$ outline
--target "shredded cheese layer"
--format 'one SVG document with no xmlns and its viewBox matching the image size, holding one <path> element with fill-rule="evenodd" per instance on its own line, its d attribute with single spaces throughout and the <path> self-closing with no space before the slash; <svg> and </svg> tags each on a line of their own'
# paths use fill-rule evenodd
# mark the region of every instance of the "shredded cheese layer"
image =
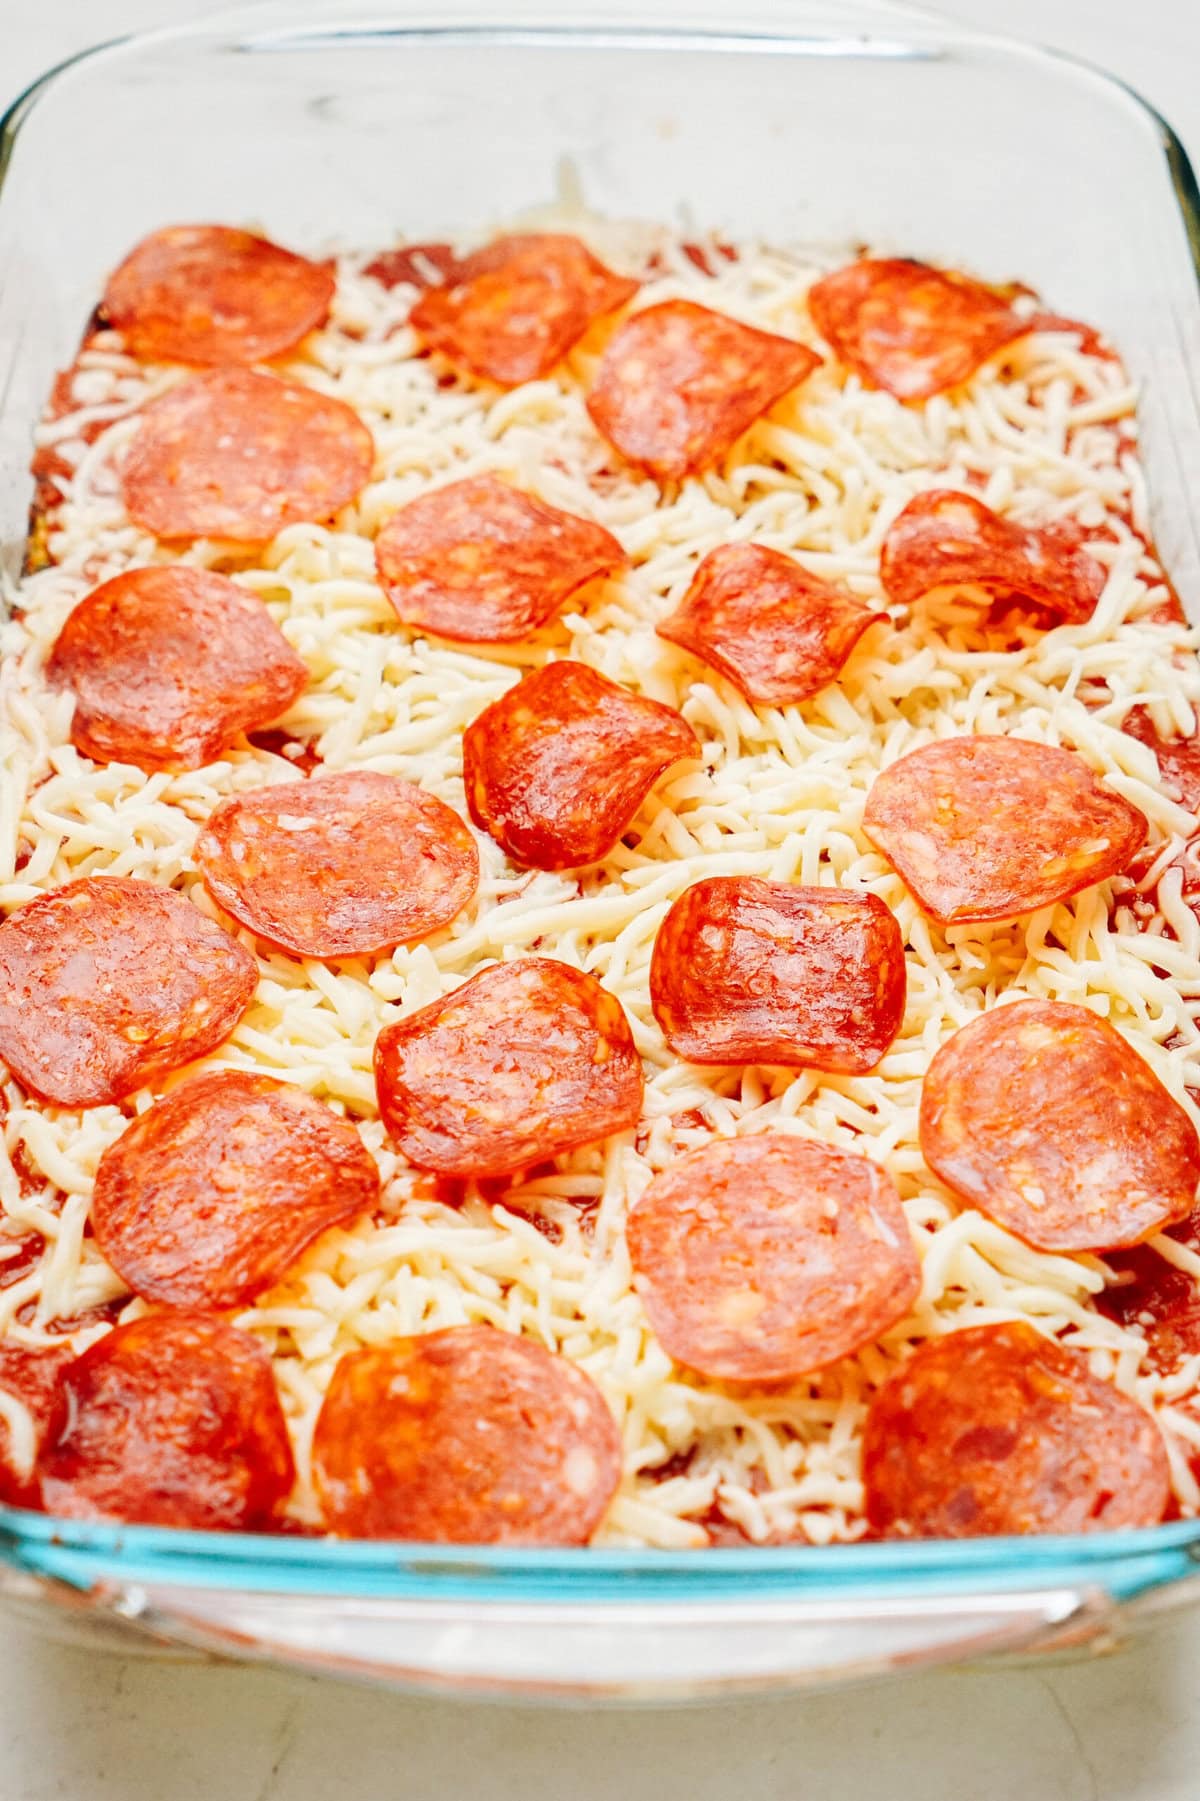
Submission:
<svg viewBox="0 0 1200 1801">
<path fill-rule="evenodd" d="M 863 1530 L 859 1451 L 863 1413 L 877 1384 L 923 1339 L 962 1326 L 1022 1318 L 1089 1356 L 1093 1368 L 1157 1413 L 1183 1513 L 1200 1511 L 1190 1456 L 1200 1445 L 1199 1356 L 1164 1377 L 1149 1367 L 1144 1338 L 1093 1309 L 1107 1273 L 1098 1258 L 1039 1254 L 954 1200 L 924 1166 L 917 1142 L 918 1095 L 930 1056 L 952 1031 L 1002 999 L 1030 995 L 1085 1004 L 1117 1026 L 1193 1116 L 1200 1079 L 1200 924 L 1167 877 L 1148 931 L 1101 886 L 1014 924 L 934 927 L 861 831 L 864 800 L 878 770 L 931 739 L 973 732 L 1012 733 L 1073 749 L 1150 818 L 1156 855 L 1146 891 L 1196 825 L 1160 788 L 1154 753 L 1119 729 L 1133 703 L 1147 704 L 1161 732 L 1191 732 L 1200 689 L 1194 633 L 1164 615 L 1164 577 L 1146 548 L 1146 498 L 1136 453 L 1135 394 L 1117 361 L 1083 353 L 1070 332 L 1037 332 L 952 394 L 907 407 L 827 361 L 707 475 L 665 491 L 620 463 L 589 422 L 583 399 L 612 321 L 600 323 L 554 375 L 501 394 L 422 354 L 406 323 L 414 289 L 384 290 L 357 256 L 341 256 L 332 320 L 278 369 L 354 405 L 376 437 L 374 479 L 332 525 L 287 528 L 259 555 L 204 541 L 177 552 L 147 536 L 123 512 L 115 475 L 141 405 L 187 372 L 134 363 L 111 332 L 92 340 L 67 382 L 67 410 L 40 429 L 66 472 L 48 537 L 53 564 L 23 582 L 4 636 L 0 904 L 7 911 L 68 880 L 101 872 L 172 884 L 214 914 L 191 857 L 196 831 L 223 796 L 295 777 L 297 746 L 312 745 L 326 769 L 369 768 L 415 780 L 462 812 L 461 729 L 527 670 L 566 655 L 681 711 L 703 740 L 704 763 L 660 784 L 603 866 L 564 876 L 515 868 L 484 836 L 479 900 L 442 934 L 378 960 L 328 967 L 261 950 L 257 999 L 206 1068 L 248 1068 L 301 1084 L 356 1120 L 385 1183 L 379 1214 L 320 1240 L 283 1283 L 235 1318 L 271 1352 L 298 1453 L 297 1519 L 318 1522 L 307 1471 L 311 1427 L 338 1357 L 358 1346 L 470 1320 L 526 1334 L 573 1359 L 597 1382 L 623 1425 L 625 1476 L 600 1540 L 654 1546 L 852 1539 Z M 655 1172 L 711 1138 L 772 1131 L 811 1136 L 875 1158 L 898 1183 L 924 1272 L 916 1309 L 874 1348 L 786 1391 L 738 1393 L 676 1369 L 652 1337 L 631 1279 L 623 1221 Z M 390 1150 L 376 1113 L 370 1058 L 379 1028 L 448 992 L 489 962 L 538 951 L 593 972 L 625 1006 L 646 1066 L 646 1110 L 638 1130 L 564 1158 L 509 1189 L 446 1194 Z M 752 708 L 714 672 L 655 635 L 707 551 L 730 539 L 770 544 L 877 605 L 882 537 L 908 499 L 930 486 L 965 486 L 1020 523 L 1078 520 L 1109 577 L 1093 619 L 1012 640 L 986 634 L 969 605 L 927 607 L 869 629 L 837 682 L 803 706 Z M 908 1005 L 902 1032 L 876 1072 L 858 1077 L 758 1067 L 702 1070 L 670 1054 L 651 1014 L 646 977 L 657 926 L 685 887 L 719 873 L 876 891 L 897 914 L 907 941 Z M 71 699 L 46 688 L 42 665 L 71 607 L 102 578 L 173 558 L 227 572 L 263 600 L 311 672 L 311 686 L 286 718 L 283 752 L 242 745 L 205 769 L 177 775 L 89 763 L 69 743 Z M 631 570 L 579 596 L 578 608 L 516 647 L 454 648 L 401 628 L 374 578 L 373 538 L 394 509 L 439 484 L 491 470 L 613 530 L 631 554 Z M 87 1342 L 139 1311 L 86 1233 L 96 1161 L 127 1123 L 128 1109 L 63 1110 L 30 1101 L 9 1082 L 0 1173 L 0 1332 L 25 1344 Z M 570 220 L 600 256 L 647 281 L 634 305 L 686 295 L 755 325 L 818 344 L 804 294 L 830 263 L 749 244 L 706 250 L 710 276 L 663 230 Z M 1160 1238 L 1161 1254 L 1200 1279 L 1200 1255 Z"/>
</svg>

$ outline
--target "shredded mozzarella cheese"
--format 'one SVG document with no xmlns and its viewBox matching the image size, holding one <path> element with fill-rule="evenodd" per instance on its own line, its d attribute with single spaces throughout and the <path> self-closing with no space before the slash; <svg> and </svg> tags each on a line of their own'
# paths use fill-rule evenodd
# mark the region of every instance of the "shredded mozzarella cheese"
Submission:
<svg viewBox="0 0 1200 1801">
<path fill-rule="evenodd" d="M 704 763 L 660 784 L 613 855 L 579 877 L 520 870 L 482 835 L 480 898 L 447 931 L 376 961 L 325 966 L 259 950 L 261 981 L 251 1009 L 206 1067 L 258 1069 L 301 1085 L 355 1118 L 385 1183 L 378 1216 L 325 1236 L 278 1287 L 236 1316 L 272 1353 L 301 1469 L 295 1513 L 316 1520 L 307 1462 L 314 1419 L 338 1356 L 357 1346 L 471 1320 L 526 1334 L 573 1359 L 596 1380 L 624 1426 L 625 1480 L 600 1537 L 607 1543 L 695 1547 L 727 1537 L 845 1541 L 861 1533 L 860 1428 L 872 1391 L 921 1339 L 965 1325 L 1024 1318 L 1078 1350 L 1161 1420 L 1182 1511 L 1200 1510 L 1190 1459 L 1200 1445 L 1196 1358 L 1184 1385 L 1149 1368 L 1143 1336 L 1094 1310 L 1106 1273 L 1097 1258 L 1042 1255 L 953 1200 L 924 1167 L 915 1131 L 922 1076 L 938 1044 L 1002 995 L 1077 1001 L 1114 1022 L 1191 1114 L 1200 1077 L 1196 918 L 1167 884 L 1161 900 L 1170 935 L 1146 936 L 1101 886 L 1014 924 L 934 927 L 861 831 L 863 804 L 878 769 L 932 739 L 974 732 L 1012 733 L 1073 749 L 1146 814 L 1165 864 L 1195 824 L 1159 787 L 1154 754 L 1119 728 L 1135 701 L 1165 726 L 1190 730 L 1200 691 L 1194 632 L 1160 615 L 1168 591 L 1147 546 L 1132 389 L 1116 361 L 1083 354 L 1071 334 L 1044 331 L 1020 341 L 955 393 L 909 408 L 827 362 L 709 474 L 666 491 L 621 464 L 590 425 L 583 398 L 610 323 L 597 326 L 555 375 L 502 394 L 448 375 L 419 349 L 406 323 L 413 289 L 386 290 L 343 255 L 333 316 L 280 370 L 357 407 L 378 445 L 373 481 L 331 526 L 293 525 L 257 555 L 205 540 L 177 554 L 129 522 L 115 476 L 140 406 L 184 372 L 135 364 L 109 332 L 80 354 L 68 413 L 41 428 L 68 470 L 49 536 L 53 565 L 25 580 L 5 632 L 0 902 L 6 911 L 65 881 L 99 872 L 172 884 L 214 914 L 191 857 L 196 830 L 224 796 L 296 776 L 288 756 L 244 744 L 202 770 L 174 775 L 92 764 L 70 745 L 70 698 L 47 690 L 41 668 L 67 613 L 94 584 L 134 565 L 174 560 L 227 571 L 264 601 L 312 675 L 283 728 L 334 768 L 371 768 L 415 780 L 462 812 L 461 729 L 527 670 L 566 654 L 683 713 L 704 742 Z M 876 1158 L 898 1182 L 924 1273 L 915 1309 L 875 1347 L 783 1392 L 736 1394 L 676 1369 L 652 1337 L 631 1280 L 623 1220 L 655 1172 L 711 1137 L 772 1131 L 811 1136 Z M 486 963 L 538 950 L 595 973 L 626 1007 L 648 1078 L 640 1129 L 562 1158 L 496 1199 L 470 1187 L 458 1206 L 391 1152 L 377 1118 L 370 1058 L 379 1027 L 442 996 Z M 927 607 L 867 631 L 838 681 L 804 705 L 753 709 L 724 681 L 654 633 L 714 545 L 753 537 L 880 606 L 879 549 L 888 526 L 912 495 L 930 486 L 968 486 L 1017 522 L 1078 521 L 1109 578 L 1093 619 L 997 645 L 960 606 Z M 873 890 L 895 911 L 906 938 L 909 997 L 902 1032 L 878 1069 L 865 1077 L 763 1068 L 698 1069 L 668 1052 L 648 1004 L 647 971 L 657 926 L 684 888 L 715 873 Z M 394 509 L 440 483 L 492 470 L 617 533 L 633 565 L 521 645 L 466 650 L 400 628 L 374 577 L 373 538 Z M 0 1332 L 27 1343 L 89 1342 L 105 1330 L 124 1291 L 84 1230 L 97 1160 L 128 1120 L 114 1105 L 81 1112 L 34 1104 L 8 1084 L 0 1192 L 8 1232 L 44 1235 L 44 1259 L 0 1292 Z M 824 264 L 747 243 L 708 277 L 662 231 L 571 220 L 613 267 L 650 276 L 635 305 L 686 295 L 760 327 L 814 341 L 804 295 Z M 15 1457 L 27 1458 L 22 1410 L 0 1398 Z M 1162 1238 L 1162 1255 L 1195 1274 L 1196 1257 Z"/>
</svg>

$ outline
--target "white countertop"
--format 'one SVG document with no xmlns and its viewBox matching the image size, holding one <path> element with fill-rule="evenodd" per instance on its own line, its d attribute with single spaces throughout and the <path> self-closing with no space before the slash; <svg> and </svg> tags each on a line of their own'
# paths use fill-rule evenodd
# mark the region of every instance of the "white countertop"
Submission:
<svg viewBox="0 0 1200 1801">
<path fill-rule="evenodd" d="M 410 1801 L 677 1801 L 1065 1801 L 1195 1801 L 1200 1794 L 1200 1613 L 1171 1624 L 1125 1653 L 1071 1666 L 941 1674 L 839 1695 L 687 1710 L 589 1714 L 427 1702 L 241 1668 L 148 1662 L 61 1649 L 14 1630 L 0 1647 L 0 1801 L 377 1801 L 394 1796 Z M 942 12 L 1056 45 L 1118 72 L 1160 107 L 1200 161 L 1200 0 L 941 0 Z M 187 0 L 0 0 L 0 105 L 41 70 L 100 37 L 187 19 L 209 9 Z"/>
</svg>

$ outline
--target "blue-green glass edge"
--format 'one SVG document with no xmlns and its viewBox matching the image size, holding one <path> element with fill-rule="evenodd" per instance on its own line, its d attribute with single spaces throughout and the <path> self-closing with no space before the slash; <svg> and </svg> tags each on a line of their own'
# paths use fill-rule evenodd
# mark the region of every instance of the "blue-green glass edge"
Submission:
<svg viewBox="0 0 1200 1801">
<path fill-rule="evenodd" d="M 82 1591 L 110 1583 L 160 1582 L 205 1589 L 406 1599 L 637 1601 L 709 1602 L 727 1596 L 866 1598 L 1017 1592 L 1033 1587 L 1097 1585 L 1122 1602 L 1200 1571 L 1200 1521 L 1092 1535 L 688 1551 L 464 1547 L 232 1534 L 68 1520 L 0 1505 L 0 1561 L 25 1574 L 59 1581 Z M 1120 78 L 1062 52 L 951 30 L 944 49 L 1041 56 L 1102 81 L 1138 105 L 1159 138 L 1200 285 L 1200 189 L 1184 145 L 1160 112 Z M 38 77 L 0 116 L 0 194 L 22 124 L 45 91 L 79 64 L 148 39 L 188 38 L 188 27 L 107 41 L 72 57 Z M 650 33 L 621 26 L 603 31 L 604 42 L 637 48 L 664 42 L 796 53 L 798 38 L 661 28 Z M 523 40 L 587 42 L 589 28 L 539 27 L 529 32 L 492 25 L 451 27 L 435 34 L 491 44 Z M 855 54 L 871 54 L 871 39 L 855 41 Z M 894 58 L 902 47 L 889 39 L 883 52 Z M 927 56 L 936 48 L 925 42 L 911 50 Z"/>
<path fill-rule="evenodd" d="M 1183 1522 L 1155 1528 L 1089 1535 L 687 1551 L 464 1547 L 384 1541 L 352 1542 L 72 1521 L 0 1507 L 0 1560 L 30 1575 L 57 1579 L 83 1591 L 105 1583 L 167 1583 L 207 1589 L 388 1598 L 457 1598 L 484 1601 L 703 1602 L 736 1597 L 872 1598 L 1019 1591 L 1034 1587 L 1099 1586 L 1121 1601 L 1197 1572 L 1200 1562 L 1200 1522 Z"/>
</svg>

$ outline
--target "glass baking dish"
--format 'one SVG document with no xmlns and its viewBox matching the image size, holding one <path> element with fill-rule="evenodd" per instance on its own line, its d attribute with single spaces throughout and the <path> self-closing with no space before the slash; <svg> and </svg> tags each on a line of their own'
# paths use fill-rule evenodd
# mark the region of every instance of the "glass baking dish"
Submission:
<svg viewBox="0 0 1200 1801">
<path fill-rule="evenodd" d="M 1200 199 L 1182 147 L 1154 112 L 1116 81 L 1073 62 L 870 0 L 778 0 L 749 10 L 693 5 L 686 29 L 647 5 L 608 4 L 594 17 L 552 6 L 495 16 L 462 0 L 429 7 L 387 0 L 367 14 L 336 0 L 271 0 L 182 30 L 154 33 L 91 53 L 45 77 L 0 125 L 0 572 L 19 569 L 29 497 L 30 434 L 56 369 L 69 359 L 108 269 L 149 228 L 188 219 L 256 223 L 297 249 L 446 234 L 503 219 L 567 187 L 596 210 L 816 245 L 853 241 L 1031 282 L 1056 310 L 1093 320 L 1113 335 L 1144 388 L 1141 429 L 1158 542 L 1191 618 L 1200 619 L 1200 402 Z M 826 1683 L 1005 1651 L 1102 1644 L 1163 1608 L 1200 1595 L 1200 1522 L 1095 1537 L 698 1552 L 508 1551 L 222 1535 L 83 1524 L 0 1508 L 0 1590 L 10 1606 L 99 1643 L 186 1646 L 403 1685 L 532 1698 L 671 1698 Z"/>
</svg>

